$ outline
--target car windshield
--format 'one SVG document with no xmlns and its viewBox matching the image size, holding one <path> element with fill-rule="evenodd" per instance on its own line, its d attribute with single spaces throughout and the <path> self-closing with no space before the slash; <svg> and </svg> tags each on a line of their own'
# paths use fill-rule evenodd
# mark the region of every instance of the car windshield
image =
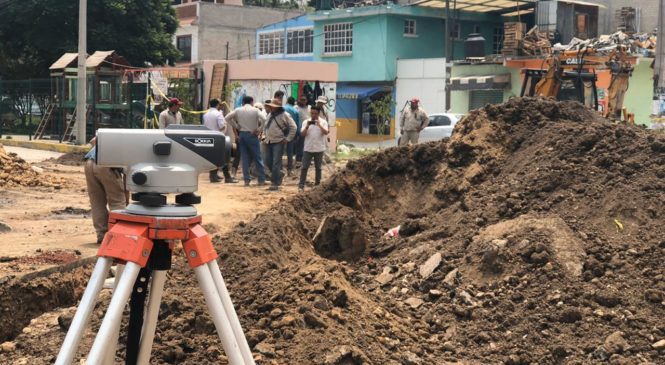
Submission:
<svg viewBox="0 0 665 365">
<path fill-rule="evenodd" d="M 452 123 L 449 117 L 445 115 L 434 115 L 430 117 L 429 127 L 436 126 L 450 126 Z"/>
</svg>

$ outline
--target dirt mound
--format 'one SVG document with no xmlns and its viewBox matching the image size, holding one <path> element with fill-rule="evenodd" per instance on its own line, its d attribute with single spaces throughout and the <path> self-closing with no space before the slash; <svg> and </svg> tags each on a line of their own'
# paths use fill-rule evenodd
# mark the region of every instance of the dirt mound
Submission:
<svg viewBox="0 0 665 365">
<path fill-rule="evenodd" d="M 63 165 L 74 166 L 82 166 L 85 162 L 84 157 L 86 153 L 80 152 L 72 152 L 61 155 L 57 158 L 51 158 L 45 161 L 49 162 Z"/>
<path fill-rule="evenodd" d="M 259 364 L 555 364 L 610 363 L 614 364 L 665 363 L 658 341 L 665 339 L 665 280 L 665 225 L 665 138 L 637 127 L 610 124 L 578 104 L 524 97 L 474 111 L 458 124 L 452 140 L 387 150 L 347 164 L 347 168 L 316 189 L 283 202 L 224 237 L 216 237 L 224 273 L 239 314 Z M 166 288 L 152 364 L 227 363 L 190 271 L 179 257 Z M 49 363 L 65 333 L 56 326 L 46 336 L 19 335 L 15 354 L 0 354 L 0 362 L 27 356 L 31 363 Z M 400 224 L 400 236 L 384 239 L 385 231 Z"/>
<path fill-rule="evenodd" d="M 40 169 L 33 166 L 13 153 L 7 153 L 0 143 L 0 187 L 5 188 L 16 186 L 27 186 L 32 187 L 37 186 L 58 188 L 62 187 L 64 180 L 42 173 Z"/>
</svg>

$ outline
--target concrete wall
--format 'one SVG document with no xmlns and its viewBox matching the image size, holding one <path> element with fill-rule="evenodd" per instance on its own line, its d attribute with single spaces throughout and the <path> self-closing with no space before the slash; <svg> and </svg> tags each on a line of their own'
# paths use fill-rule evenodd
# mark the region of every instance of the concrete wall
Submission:
<svg viewBox="0 0 665 365">
<path fill-rule="evenodd" d="M 656 0 L 596 0 L 593 2 L 606 6 L 606 9 L 601 8 L 599 17 L 601 34 L 606 34 L 615 32 L 617 28 L 617 22 L 615 19 L 615 12 L 623 7 L 632 7 L 641 9 L 640 11 L 641 19 L 640 32 L 649 32 L 657 28 L 658 22 L 658 6 L 659 2 Z"/>
<path fill-rule="evenodd" d="M 268 24 L 302 15 L 302 12 L 294 11 L 286 11 L 268 8 L 256 7 L 245 7 L 224 5 L 201 2 L 198 14 L 199 42 L 198 59 L 226 59 L 226 43 L 229 43 L 228 59 L 246 59 L 255 58 L 256 52 L 256 29 Z"/>
<path fill-rule="evenodd" d="M 633 74 L 629 82 L 629 88 L 624 100 L 624 105 L 630 112 L 635 114 L 636 123 L 647 125 L 651 124 L 650 114 L 652 110 L 653 90 L 653 69 L 650 68 L 653 58 L 640 58 L 638 63 L 635 67 Z"/>
<path fill-rule="evenodd" d="M 507 101 L 509 98 L 520 95 L 521 83 L 520 69 L 508 68 L 498 64 L 484 64 L 482 65 L 454 65 L 452 69 L 452 77 L 459 77 L 482 76 L 490 75 L 511 74 L 511 88 L 503 91 L 504 96 L 503 101 Z M 453 113 L 465 114 L 469 112 L 469 105 L 470 91 L 451 91 L 451 103 L 450 112 Z"/>
</svg>

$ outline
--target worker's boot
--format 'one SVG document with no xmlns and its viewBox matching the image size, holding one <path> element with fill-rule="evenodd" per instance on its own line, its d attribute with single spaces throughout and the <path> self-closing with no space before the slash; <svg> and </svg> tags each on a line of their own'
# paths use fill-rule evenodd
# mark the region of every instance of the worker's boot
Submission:
<svg viewBox="0 0 665 365">
<path fill-rule="evenodd" d="M 230 174 L 228 166 L 224 166 L 222 169 L 222 171 L 224 175 L 224 182 L 227 183 L 238 183 L 238 180 L 236 179 Z"/>
<path fill-rule="evenodd" d="M 209 173 L 209 179 L 211 183 L 218 183 L 221 181 L 221 177 L 218 175 L 218 171 L 216 170 L 211 170 Z"/>
</svg>

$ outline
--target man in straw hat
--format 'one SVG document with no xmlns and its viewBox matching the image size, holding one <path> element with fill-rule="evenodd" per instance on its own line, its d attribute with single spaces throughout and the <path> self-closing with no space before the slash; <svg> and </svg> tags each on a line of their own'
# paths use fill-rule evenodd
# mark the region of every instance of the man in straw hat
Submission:
<svg viewBox="0 0 665 365">
<path fill-rule="evenodd" d="M 267 146 L 267 165 L 271 170 L 271 185 L 269 190 L 274 191 L 279 190 L 282 180 L 282 158 L 287 144 L 294 139 L 297 127 L 292 117 L 283 109 L 281 99 L 274 98 L 271 102 L 266 104 L 270 111 L 264 130 L 264 141 Z"/>
</svg>

